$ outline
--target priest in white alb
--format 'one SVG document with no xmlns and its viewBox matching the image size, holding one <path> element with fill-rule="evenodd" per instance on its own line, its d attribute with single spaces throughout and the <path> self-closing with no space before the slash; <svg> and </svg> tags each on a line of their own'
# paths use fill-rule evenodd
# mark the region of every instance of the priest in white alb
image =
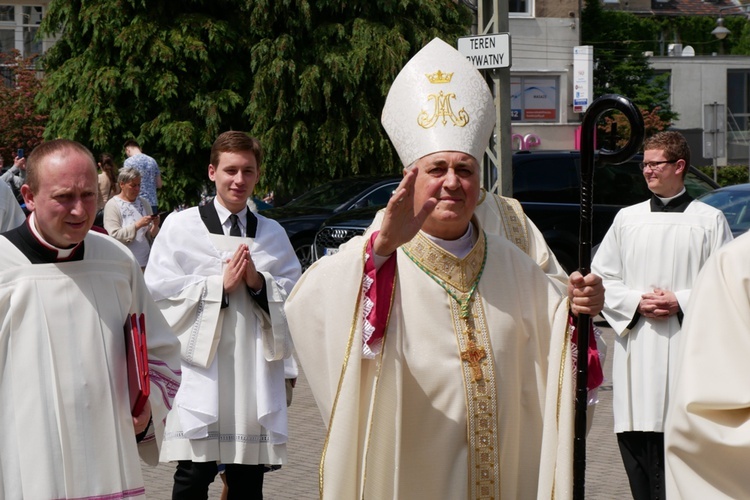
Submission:
<svg viewBox="0 0 750 500">
<path fill-rule="evenodd" d="M 690 197 L 683 181 L 690 164 L 690 148 L 680 132 L 668 131 L 656 134 L 644 141 L 643 174 L 652 195 L 651 199 L 620 210 L 592 260 L 592 271 L 602 277 L 606 289 L 603 315 L 616 333 L 613 375 L 614 428 L 633 496 L 636 500 L 657 498 L 664 493 L 664 419 L 670 400 L 669 386 L 676 378 L 675 363 L 681 337 L 681 326 L 695 278 L 709 256 L 733 237 L 722 211 Z"/>
<path fill-rule="evenodd" d="M 0 499 L 55 499 L 146 498 L 139 456 L 155 466 L 165 420 L 180 382 L 179 343 L 147 291 L 140 266 L 127 248 L 108 236 L 89 231 L 96 215 L 97 171 L 95 159 L 83 145 L 69 140 L 54 140 L 35 147 L 28 159 L 26 183 L 20 188 L 31 214 L 27 221 L 0 236 L 0 440 Z M 128 376 L 125 325 L 133 313 L 145 316 L 151 395 L 142 412 L 133 417 Z"/>
<path fill-rule="evenodd" d="M 495 111 L 489 89 L 481 76 L 461 54 L 437 38 L 420 50 L 399 73 L 386 100 L 382 122 L 406 169 L 402 181 L 389 202 L 378 230 L 352 240 L 338 254 L 319 260 L 302 277 L 287 301 L 286 311 L 300 361 L 328 429 L 320 467 L 320 496 L 326 499 L 355 498 L 412 499 L 569 498 L 572 485 L 573 381 L 569 325 L 573 312 L 598 314 L 603 296 L 599 277 L 574 275 L 570 291 L 573 304 L 532 259 L 507 238 L 486 232 L 474 214 L 480 195 L 479 162 L 494 127 Z"/>
</svg>

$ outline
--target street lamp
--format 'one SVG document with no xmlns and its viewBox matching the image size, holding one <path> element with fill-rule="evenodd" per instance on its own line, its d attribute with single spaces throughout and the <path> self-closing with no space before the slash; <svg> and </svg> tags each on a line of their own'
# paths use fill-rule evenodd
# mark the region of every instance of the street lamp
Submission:
<svg viewBox="0 0 750 500">
<path fill-rule="evenodd" d="M 713 35 L 719 40 L 723 40 L 728 35 L 732 32 L 723 25 L 724 21 L 723 18 L 719 17 L 716 22 L 716 28 L 713 29 L 711 33 Z"/>
</svg>

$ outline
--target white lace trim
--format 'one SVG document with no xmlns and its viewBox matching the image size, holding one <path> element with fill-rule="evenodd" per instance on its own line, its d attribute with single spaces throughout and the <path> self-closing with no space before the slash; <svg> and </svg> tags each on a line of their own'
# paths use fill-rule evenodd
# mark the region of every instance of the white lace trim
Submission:
<svg viewBox="0 0 750 500">
<path fill-rule="evenodd" d="M 375 327 L 367 320 L 370 313 L 375 305 L 373 301 L 369 298 L 367 294 L 371 288 L 375 280 L 364 273 L 362 285 L 362 318 L 363 322 L 362 333 L 362 356 L 366 359 L 373 359 L 377 353 L 379 353 L 382 342 L 378 342 L 377 345 L 369 346 L 368 342 L 375 331 Z"/>
</svg>

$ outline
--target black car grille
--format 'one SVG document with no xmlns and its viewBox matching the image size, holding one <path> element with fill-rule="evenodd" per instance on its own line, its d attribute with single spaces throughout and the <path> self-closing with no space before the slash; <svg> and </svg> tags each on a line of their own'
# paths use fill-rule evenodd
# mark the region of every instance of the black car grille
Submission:
<svg viewBox="0 0 750 500">
<path fill-rule="evenodd" d="M 353 228 L 332 226 L 321 229 L 316 235 L 314 243 L 314 259 L 316 260 L 325 255 L 326 249 L 330 249 L 337 248 L 351 239 L 356 236 L 364 234 L 365 228 Z"/>
</svg>

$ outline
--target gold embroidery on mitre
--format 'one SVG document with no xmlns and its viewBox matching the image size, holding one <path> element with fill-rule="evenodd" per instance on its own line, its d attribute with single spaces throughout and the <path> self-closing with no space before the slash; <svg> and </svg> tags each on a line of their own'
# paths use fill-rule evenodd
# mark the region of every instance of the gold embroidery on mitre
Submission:
<svg viewBox="0 0 750 500">
<path fill-rule="evenodd" d="M 456 99 L 456 93 L 445 93 L 441 90 L 438 94 L 431 94 L 427 95 L 428 101 L 434 100 L 434 108 L 431 117 L 426 110 L 420 111 L 417 120 L 418 125 L 426 129 L 431 128 L 440 120 L 443 126 L 447 125 L 449 118 L 454 126 L 465 127 L 469 122 L 469 116 L 463 107 L 457 114 L 454 113 L 451 104 L 451 99 Z"/>
<path fill-rule="evenodd" d="M 434 84 L 441 84 L 450 83 L 452 79 L 454 73 L 443 73 L 440 69 L 434 73 L 425 75 L 430 82 Z"/>
<path fill-rule="evenodd" d="M 454 113 L 451 104 L 451 99 L 456 99 L 456 93 L 445 93 L 441 90 L 438 94 L 428 94 L 428 101 L 434 100 L 434 108 L 431 116 L 427 111 L 423 110 L 418 114 L 417 121 L 418 125 L 424 128 L 432 128 L 440 119 L 444 127 L 448 122 L 448 118 L 456 126 L 463 127 L 469 123 L 469 116 L 464 107 L 456 114 Z M 446 84 L 451 82 L 454 73 L 443 73 L 440 69 L 434 73 L 425 75 L 429 82 L 433 84 Z"/>
</svg>

